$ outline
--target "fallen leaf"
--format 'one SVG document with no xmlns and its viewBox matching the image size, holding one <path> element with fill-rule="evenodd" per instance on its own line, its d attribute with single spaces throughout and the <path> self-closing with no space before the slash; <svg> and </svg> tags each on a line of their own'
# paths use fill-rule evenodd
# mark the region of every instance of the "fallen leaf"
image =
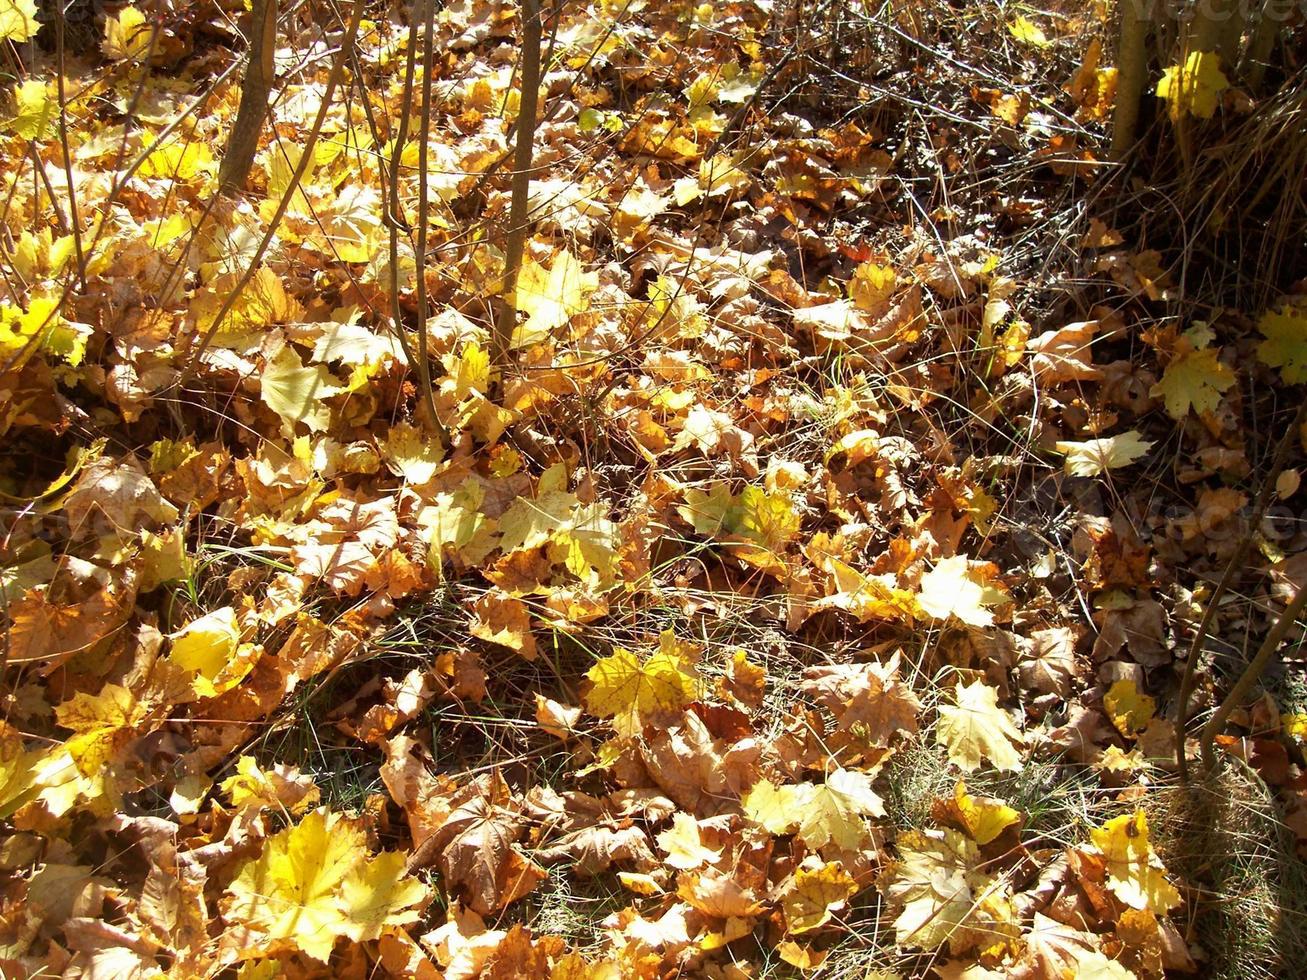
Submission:
<svg viewBox="0 0 1307 980">
<path fill-rule="evenodd" d="M 1265 339 L 1258 344 L 1258 358 L 1266 365 L 1279 368 L 1282 380 L 1290 385 L 1307 381 L 1307 308 L 1286 304 L 1281 309 L 1264 313 L 1258 321 L 1258 328 Z"/>
<path fill-rule="evenodd" d="M 344 937 L 356 942 L 377 939 L 384 928 L 417 921 L 428 890 L 422 882 L 405 876 L 405 855 L 396 851 L 371 855 L 362 828 L 343 815 L 322 809 L 309 812 L 299 823 L 267 839 L 258 858 L 244 863 L 229 887 L 222 912 L 229 928 L 223 937 L 223 948 L 234 959 L 257 958 L 285 950 L 300 951 L 325 964 L 337 940 Z"/>
<path fill-rule="evenodd" d="M 41 26 L 36 16 L 37 12 L 36 0 L 0 0 L 0 38 L 18 42 L 24 42 L 35 36 Z"/>
<path fill-rule="evenodd" d="M 674 816 L 672 828 L 660 833 L 657 838 L 658 845 L 666 855 L 665 864 L 680 870 L 691 870 L 707 865 L 715 864 L 722 857 L 722 850 L 707 847 L 703 843 L 698 822 L 689 814 L 679 812 Z"/>
<path fill-rule="evenodd" d="M 1182 903 L 1181 896 L 1175 887 L 1167 880 L 1165 868 L 1151 847 L 1147 817 L 1142 809 L 1109 820 L 1101 827 L 1089 832 L 1093 845 L 1105 858 L 1108 888 L 1125 904 L 1135 909 L 1150 909 L 1159 914 Z"/>
<path fill-rule="evenodd" d="M 1132 430 L 1113 436 L 1080 442 L 1060 441 L 1055 444 L 1056 451 L 1066 455 L 1064 470 L 1070 476 L 1094 477 L 1107 470 L 1120 468 L 1130 465 L 1147 454 L 1155 443 L 1142 439 L 1139 432 Z"/>
<path fill-rule="evenodd" d="M 1124 678 L 1115 682 L 1103 697 L 1104 707 L 1109 718 L 1122 735 L 1131 738 L 1136 736 L 1146 728 L 1153 717 L 1155 706 L 1155 699 L 1139 691 L 1134 680 Z"/>
<path fill-rule="evenodd" d="M 796 871 L 791 889 L 784 894 L 781 904 L 785 917 L 787 935 L 794 935 L 819 929 L 830 921 L 835 912 L 839 912 L 858 890 L 857 884 L 839 862 L 829 862 L 816 869 L 801 868 Z"/>
<path fill-rule="evenodd" d="M 548 270 L 530 257 L 524 261 L 516 283 L 515 308 L 526 314 L 526 321 L 514 328 L 511 348 L 518 349 L 541 343 L 570 322 L 572 316 L 586 309 L 588 298 L 598 284 L 598 275 L 584 272 L 579 261 L 566 249 L 555 254 Z"/>
<path fill-rule="evenodd" d="M 694 667 L 672 653 L 661 651 L 655 653 L 642 662 L 634 653 L 620 649 L 599 661 L 586 673 L 593 686 L 584 698 L 586 709 L 598 717 L 611 719 L 614 730 L 623 735 L 635 735 L 650 721 L 676 712 L 697 697 L 698 681 Z"/>
<path fill-rule="evenodd" d="M 846 850 L 854 850 L 862 846 L 867 837 L 867 828 L 863 816 L 885 816 L 884 803 L 872 788 L 872 775 L 845 769 L 837 769 L 828 775 L 825 783 L 812 787 L 802 809 L 797 834 L 811 848 L 817 849 L 831 843 Z"/>
<path fill-rule="evenodd" d="M 492 588 L 484 594 L 471 605 L 472 620 L 469 629 L 472 635 L 489 642 L 508 647 L 527 660 L 534 660 L 536 656 L 536 643 L 530 627 L 530 611 L 522 601 Z"/>
<path fill-rule="evenodd" d="M 1150 395 L 1163 398 L 1167 413 L 1174 419 L 1183 419 L 1191 409 L 1200 414 L 1214 410 L 1220 402 L 1221 395 L 1235 384 L 1234 373 L 1218 360 L 1219 350 L 1215 348 L 1204 348 L 1179 355 L 1168 364 L 1161 380 L 1152 387 Z"/>
<path fill-rule="evenodd" d="M 970 626 L 982 627 L 992 625 L 995 617 L 988 607 L 1004 601 L 1002 594 L 977 580 L 976 569 L 968 558 L 959 555 L 943 559 L 922 577 L 917 601 L 927 614 L 942 621 L 954 617 Z"/>
<path fill-rule="evenodd" d="M 959 780 L 955 787 L 954 796 L 950 799 L 937 800 L 932 812 L 938 821 L 953 823 L 979 845 L 983 846 L 992 842 L 1009 827 L 1019 824 L 1022 818 L 1020 813 L 1000 800 L 988 797 L 975 797 L 968 792 L 964 781 Z"/>
<path fill-rule="evenodd" d="M 330 425 L 332 411 L 323 401 L 344 391 L 327 369 L 320 363 L 307 368 L 292 347 L 285 344 L 266 365 L 260 379 L 262 401 L 282 418 L 284 431 L 293 433 L 296 422 L 301 422 L 312 431 L 323 431 Z"/>
<path fill-rule="evenodd" d="M 1048 47 L 1051 43 L 1042 29 L 1027 17 L 1018 15 L 1007 23 L 1007 30 L 1012 37 L 1021 43 L 1038 48 Z"/>
<path fill-rule="evenodd" d="M 1014 771 L 1021 769 L 1022 757 L 1019 748 L 1024 746 L 1023 736 L 1007 712 L 997 706 L 997 691 L 980 680 L 956 689 L 956 705 L 940 705 L 936 733 L 937 741 L 948 749 L 949 760 L 970 774 L 987 761 L 996 769 Z"/>
</svg>

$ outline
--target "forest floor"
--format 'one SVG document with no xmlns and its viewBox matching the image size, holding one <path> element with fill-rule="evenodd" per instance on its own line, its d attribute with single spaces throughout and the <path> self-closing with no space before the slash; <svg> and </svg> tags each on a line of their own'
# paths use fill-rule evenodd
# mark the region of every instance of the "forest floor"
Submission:
<svg viewBox="0 0 1307 980">
<path fill-rule="evenodd" d="M 240 97 L 241 48 L 233 21 L 206 4 L 113 8 L 85 52 L 16 44 L 0 136 L 0 591 L 7 623 L 0 746 L 0 973 L 7 977 L 966 977 L 1295 977 L 1307 932 L 1307 690 L 1298 628 L 1210 746 L 1220 765 L 1205 773 L 1197 735 L 1307 576 L 1302 499 L 1307 329 L 1302 177 L 1307 161 L 1303 76 L 1266 98 L 1220 90 L 1210 119 L 1176 121 L 1176 101 L 1147 94 L 1142 145 L 1123 165 L 1107 162 L 1113 24 L 1094 4 L 821 6 L 607 2 L 546 9 L 546 59 L 529 202 L 532 221 L 509 351 L 497 351 L 519 90 L 516 6 L 456 0 L 435 13 L 425 69 L 421 30 L 382 4 L 315 4 L 282 14 L 270 124 L 243 192 L 217 194 L 220 155 Z M 16 34 L 28 3 L 0 1 L 0 31 Z M 417 362 L 430 371 L 433 426 Z"/>
</svg>

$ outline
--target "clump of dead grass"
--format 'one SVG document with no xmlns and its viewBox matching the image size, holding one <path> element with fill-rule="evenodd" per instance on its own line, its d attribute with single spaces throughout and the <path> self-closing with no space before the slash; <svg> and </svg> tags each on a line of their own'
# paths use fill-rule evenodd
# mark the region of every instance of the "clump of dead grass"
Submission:
<svg viewBox="0 0 1307 980">
<path fill-rule="evenodd" d="M 1171 872 L 1189 884 L 1192 914 L 1187 938 L 1204 952 L 1203 974 L 1216 980 L 1267 980 L 1307 976 L 1307 964 L 1300 953 L 1307 938 L 1307 865 L 1295 854 L 1293 834 L 1282 824 L 1272 793 L 1254 772 L 1234 763 L 1207 782 L 1167 788 L 1150 795 L 1147 805 L 1156 847 Z"/>
</svg>

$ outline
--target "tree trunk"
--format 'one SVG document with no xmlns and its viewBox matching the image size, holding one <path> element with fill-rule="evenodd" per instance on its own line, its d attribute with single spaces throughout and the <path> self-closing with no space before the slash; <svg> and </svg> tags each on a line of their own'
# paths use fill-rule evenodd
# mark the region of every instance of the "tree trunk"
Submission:
<svg viewBox="0 0 1307 980">
<path fill-rule="evenodd" d="M 275 72 L 274 59 L 276 39 L 277 0 L 252 0 L 252 23 L 249 44 L 249 61 L 242 84 L 240 105 L 219 169 L 219 193 L 228 194 L 242 189 L 250 171 L 262 132 Z"/>
<path fill-rule="evenodd" d="M 1113 122 L 1113 134 L 1110 152 L 1113 160 L 1121 160 L 1135 142 L 1140 105 L 1147 79 L 1147 49 L 1146 45 L 1149 23 L 1144 10 L 1145 5 L 1131 0 L 1120 3 L 1121 13 L 1120 35 L 1118 53 L 1118 79 L 1117 96 Z"/>
</svg>

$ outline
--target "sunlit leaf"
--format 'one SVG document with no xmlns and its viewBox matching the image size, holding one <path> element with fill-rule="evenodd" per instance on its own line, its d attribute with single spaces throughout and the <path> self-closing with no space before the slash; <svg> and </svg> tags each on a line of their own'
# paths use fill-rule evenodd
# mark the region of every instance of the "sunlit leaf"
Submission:
<svg viewBox="0 0 1307 980">
<path fill-rule="evenodd" d="M 1051 43 L 1042 28 L 1025 16 L 1017 16 L 1008 22 L 1007 29 L 1010 35 L 1021 43 L 1039 48 L 1048 47 Z"/>
<path fill-rule="evenodd" d="M 1189 53 L 1184 63 L 1166 68 L 1156 90 L 1157 95 L 1167 101 L 1169 114 L 1173 121 L 1178 121 L 1189 115 L 1206 119 L 1212 117 L 1220 103 L 1221 94 L 1229 87 L 1229 81 L 1222 70 L 1220 55 L 1210 51 L 1194 51 Z"/>
<path fill-rule="evenodd" d="M 325 964 L 338 938 L 360 941 L 377 938 L 383 928 L 415 921 L 428 891 L 425 884 L 405 874 L 405 855 L 396 852 L 370 853 L 364 832 L 355 821 L 322 808 L 308 813 L 299 823 L 267 839 L 259 856 L 243 864 L 229 888 L 223 914 L 230 927 L 223 941 L 239 959 L 258 957 L 282 950 L 298 950 Z"/>
<path fill-rule="evenodd" d="M 1055 450 L 1066 455 L 1064 469 L 1067 475 L 1089 477 L 1096 476 L 1109 469 L 1121 468 L 1130 465 L 1147 454 L 1155 443 L 1143 439 L 1138 431 L 1133 430 L 1114 436 L 1088 440 L 1083 442 L 1060 441 L 1055 444 Z"/>
<path fill-rule="evenodd" d="M 598 283 L 597 274 L 585 272 L 581 264 L 569 251 L 563 250 L 555 255 L 548 269 L 528 257 L 524 262 L 516 284 L 515 307 L 528 315 L 525 321 L 514 329 L 512 347 L 516 349 L 536 344 L 549 337 L 570 321 L 571 317 L 587 308 L 589 296 Z"/>
<path fill-rule="evenodd" d="M 108 16 L 105 21 L 105 36 L 100 47 L 107 58 L 117 61 L 139 61 L 148 54 L 151 44 L 152 29 L 144 14 L 135 7 L 130 5 L 119 10 L 117 14 Z"/>
<path fill-rule="evenodd" d="M 16 42 L 26 41 L 35 36 L 41 25 L 36 16 L 38 7 L 35 0 L 0 0 L 0 38 Z"/>
<path fill-rule="evenodd" d="M 660 833 L 657 838 L 658 845 L 666 855 L 666 863 L 672 867 L 683 870 L 690 870 L 715 863 L 722 857 L 722 851 L 705 846 L 702 839 L 698 822 L 688 814 L 679 811 L 674 817 L 672 827 Z"/>
<path fill-rule="evenodd" d="M 296 767 L 277 764 L 265 771 L 252 756 L 243 755 L 237 760 L 236 774 L 223 781 L 219 786 L 236 808 L 258 808 L 276 807 L 292 814 L 298 814 L 317 804 L 320 793 L 312 778 L 302 774 Z"/>
<path fill-rule="evenodd" d="M 980 582 L 971 563 L 965 556 L 953 556 L 942 560 L 929 572 L 922 576 L 918 603 L 927 614 L 942 620 L 954 617 L 971 626 L 983 627 L 993 624 L 994 617 L 990 607 L 1003 601 L 1002 594 Z"/>
<path fill-rule="evenodd" d="M 967 772 L 973 772 L 987 761 L 996 769 L 1014 771 L 1021 768 L 1022 758 L 1019 748 L 1024 745 L 1024 738 L 1008 713 L 997 706 L 997 690 L 978 680 L 956 689 L 956 705 L 940 704 L 936 731 L 937 741 L 948 749 L 949 760 Z"/>
<path fill-rule="evenodd" d="M 638 732 L 646 722 L 660 715 L 668 715 L 698 697 L 698 682 L 695 668 L 674 654 L 660 650 L 642 661 L 633 653 L 618 648 L 613 654 L 598 661 L 586 674 L 592 685 L 584 700 L 587 710 L 598 717 L 610 719 L 614 729 L 620 734 L 630 735 Z"/>
<path fill-rule="evenodd" d="M 893 925 L 898 943 L 933 950 L 946 942 L 954 954 L 969 950 L 998 954 L 1020 933 L 1009 889 L 977 869 L 980 861 L 977 845 L 954 830 L 901 833 L 896 841 L 899 857 L 881 886 L 889 900 L 902 908 Z"/>
<path fill-rule="evenodd" d="M 1219 405 L 1222 394 L 1235 384 L 1234 373 L 1218 360 L 1219 348 L 1205 348 L 1180 354 L 1169 363 L 1161 380 L 1152 387 L 1150 394 L 1155 397 L 1162 397 L 1168 414 L 1175 419 L 1183 419 L 1191 409 L 1200 414 L 1212 411 Z"/>
<path fill-rule="evenodd" d="M 283 347 L 267 365 L 260 379 L 262 401 L 279 415 L 288 429 L 300 421 L 313 431 L 322 431 L 330 425 L 331 411 L 323 400 L 344 391 L 324 365 L 305 366 L 293 348 L 287 345 Z"/>
<path fill-rule="evenodd" d="M 1091 840 L 1106 861 L 1107 885 L 1117 897 L 1132 908 L 1150 909 L 1160 914 L 1180 904 L 1181 896 L 1175 887 L 1167 880 L 1165 868 L 1151 847 L 1147 817 L 1142 809 L 1108 820 L 1102 827 L 1090 831 Z"/>
<path fill-rule="evenodd" d="M 241 644 L 241 631 L 233 607 L 223 607 L 192 621 L 172 636 L 170 660 L 191 674 L 195 693 L 201 697 L 212 697 L 236 686 L 253 668 L 260 651 L 251 644 Z"/>
<path fill-rule="evenodd" d="M 830 862 L 815 870 L 801 868 L 796 871 L 792 888 L 782 900 L 788 934 L 793 935 L 818 929 L 830 921 L 833 915 L 844 907 L 847 901 L 858 889 L 856 882 L 838 862 Z"/>
<path fill-rule="evenodd" d="M 973 796 L 968 791 L 964 781 L 960 780 L 956 783 L 953 798 L 937 800 L 932 812 L 940 819 L 955 823 L 976 843 L 983 846 L 993 841 L 1009 827 L 1021 822 L 1021 813 L 997 799 Z"/>
<path fill-rule="evenodd" d="M 1120 733 L 1128 737 L 1133 737 L 1145 729 L 1153 717 L 1156 702 L 1153 698 L 1139 691 L 1135 682 L 1127 677 L 1116 681 L 1104 695 L 1103 699 L 1104 707 L 1109 718 Z"/>
<path fill-rule="evenodd" d="M 883 801 L 871 788 L 872 778 L 869 774 L 845 769 L 837 769 L 827 777 L 825 783 L 813 787 L 804 804 L 797 833 L 810 848 L 819 848 L 831 843 L 846 849 L 855 849 L 863 843 L 867 834 L 864 816 L 885 816 Z"/>
<path fill-rule="evenodd" d="M 4 129 L 25 139 L 40 140 L 44 138 L 47 129 L 58 112 L 58 103 L 46 82 L 36 79 L 29 79 L 14 86 L 14 114 L 3 125 Z"/>
</svg>

